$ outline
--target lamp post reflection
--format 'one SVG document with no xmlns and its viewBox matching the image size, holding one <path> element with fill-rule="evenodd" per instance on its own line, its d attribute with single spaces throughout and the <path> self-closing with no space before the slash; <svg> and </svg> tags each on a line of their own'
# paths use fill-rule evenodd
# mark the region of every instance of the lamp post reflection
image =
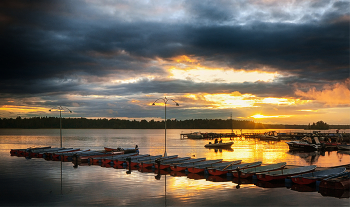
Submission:
<svg viewBox="0 0 350 207">
<path fill-rule="evenodd" d="M 64 108 L 67 109 L 71 114 L 72 112 L 72 111 L 66 107 L 59 106 L 58 108 L 57 106 L 58 111 L 59 109 L 60 115 L 60 148 L 62 148 L 62 115 L 61 117 L 62 111 L 64 111 Z M 53 111 L 51 110 L 56 108 L 54 108 L 52 108 L 48 111 Z"/>
<path fill-rule="evenodd" d="M 156 105 L 155 104 L 158 100 L 162 100 L 164 102 L 165 108 L 165 116 L 164 120 L 165 124 L 165 148 L 164 157 L 167 156 L 166 147 L 166 128 L 167 130 L 166 121 L 166 105 L 169 100 L 171 100 L 177 105 L 175 106 L 179 106 L 179 105 L 176 101 L 172 99 L 167 99 L 165 96 L 164 98 L 160 98 L 155 101 L 154 101 L 152 105 Z"/>
</svg>

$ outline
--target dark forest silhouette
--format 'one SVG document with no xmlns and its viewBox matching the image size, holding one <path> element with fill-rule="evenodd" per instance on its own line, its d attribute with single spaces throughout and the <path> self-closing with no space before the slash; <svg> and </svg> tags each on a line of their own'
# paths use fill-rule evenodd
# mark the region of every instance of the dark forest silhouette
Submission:
<svg viewBox="0 0 350 207">
<path fill-rule="evenodd" d="M 167 129 L 245 129 L 318 129 L 322 128 L 317 128 L 317 124 L 312 125 L 312 128 L 307 125 L 289 125 L 275 124 L 277 125 L 257 123 L 252 121 L 242 120 L 235 120 L 229 119 L 225 120 L 219 119 L 207 119 L 173 120 L 167 119 Z M 133 120 L 111 119 L 98 119 L 76 118 L 62 118 L 62 128 L 71 129 L 86 129 L 90 128 L 105 129 L 164 129 L 164 120 L 160 121 L 150 120 L 151 121 L 143 120 L 139 121 Z M 16 118 L 4 118 L 0 119 L 0 128 L 25 128 L 29 129 L 48 128 L 60 128 L 60 117 L 40 117 L 24 118 L 18 117 Z M 316 123 L 322 123 L 322 127 L 327 126 L 332 129 L 346 129 L 350 128 L 349 125 L 329 125 L 321 121 Z"/>
</svg>

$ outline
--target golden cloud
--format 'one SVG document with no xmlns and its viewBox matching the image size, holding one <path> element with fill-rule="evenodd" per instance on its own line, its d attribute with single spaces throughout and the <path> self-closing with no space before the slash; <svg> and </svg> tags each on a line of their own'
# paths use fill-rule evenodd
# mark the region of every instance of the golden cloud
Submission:
<svg viewBox="0 0 350 207">
<path fill-rule="evenodd" d="M 315 87 L 314 87 L 308 90 L 310 91 L 304 92 L 298 89 L 295 92 L 296 95 L 311 99 L 313 99 L 326 104 L 330 106 L 345 105 L 349 106 L 350 104 L 350 79 L 348 79 L 343 83 L 337 83 L 333 85 L 325 85 L 323 90 L 319 91 L 317 91 Z"/>
</svg>

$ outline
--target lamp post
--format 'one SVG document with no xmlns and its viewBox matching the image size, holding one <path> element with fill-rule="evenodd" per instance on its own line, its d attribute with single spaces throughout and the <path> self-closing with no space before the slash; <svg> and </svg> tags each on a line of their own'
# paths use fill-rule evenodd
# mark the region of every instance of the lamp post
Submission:
<svg viewBox="0 0 350 207">
<path fill-rule="evenodd" d="M 177 105 L 175 106 L 179 106 L 179 105 L 176 101 L 172 99 L 167 99 L 165 96 L 164 98 L 160 98 L 154 101 L 152 105 L 156 105 L 155 104 L 158 100 L 162 100 L 164 102 L 165 106 L 165 119 L 164 117 L 165 125 L 165 148 L 164 157 L 168 156 L 167 155 L 166 148 L 166 128 L 167 130 L 166 123 L 166 105 L 169 100 L 171 100 Z"/>
<path fill-rule="evenodd" d="M 60 114 L 60 148 L 62 148 L 62 121 L 61 112 L 65 110 L 63 109 L 66 108 L 71 114 L 72 112 L 72 111 L 66 107 L 64 107 L 60 106 L 56 108 L 59 110 Z M 55 108 L 52 108 L 48 111 L 50 111 Z"/>
</svg>

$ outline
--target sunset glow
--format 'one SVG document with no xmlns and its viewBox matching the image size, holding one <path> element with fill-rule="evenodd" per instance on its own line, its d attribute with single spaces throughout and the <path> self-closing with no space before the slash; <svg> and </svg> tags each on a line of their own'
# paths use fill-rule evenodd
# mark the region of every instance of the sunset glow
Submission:
<svg viewBox="0 0 350 207">
<path fill-rule="evenodd" d="M 170 72 L 171 74 L 170 78 L 175 79 L 192 81 L 196 83 L 206 83 L 210 82 L 215 83 L 234 83 L 253 82 L 260 81 L 269 82 L 273 80 L 277 75 L 276 73 L 270 73 L 254 71 L 253 72 L 239 71 L 232 70 L 214 69 L 208 69 L 197 67 L 199 68 L 193 69 L 184 70 L 176 69 L 171 69 Z"/>
<path fill-rule="evenodd" d="M 193 119 L 227 119 L 230 113 L 233 119 L 282 124 L 305 124 L 322 120 L 330 124 L 350 124 L 349 23 L 349 1 L 316 1 L 312 0 L 294 1 L 236 1 L 232 0 L 216 2 L 189 1 L 139 2 L 131 0 L 120 3 L 112 1 L 86 1 L 52 2 L 40 1 L 34 4 L 24 3 L 8 3 L 0 4 L 4 12 L 0 18 L 3 24 L 1 36 L 3 53 L 1 64 L 3 72 L 0 78 L 0 118 L 56 116 L 45 109 L 64 106 L 75 112 L 68 117 L 98 117 L 136 119 L 163 119 L 164 115 L 159 111 L 165 104 L 158 101 L 154 107 L 153 102 L 159 98 L 170 97 L 180 104 L 179 108 L 169 104 L 167 118 L 180 120 Z"/>
</svg>

